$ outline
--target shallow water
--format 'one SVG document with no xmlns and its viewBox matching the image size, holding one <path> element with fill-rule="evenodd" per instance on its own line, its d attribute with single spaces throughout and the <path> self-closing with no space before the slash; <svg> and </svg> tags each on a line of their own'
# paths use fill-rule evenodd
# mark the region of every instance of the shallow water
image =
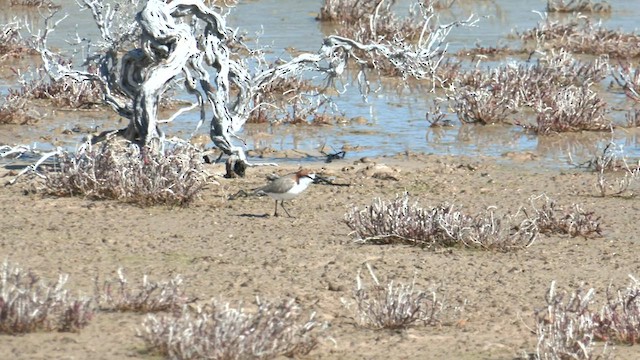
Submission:
<svg viewBox="0 0 640 360">
<path fill-rule="evenodd" d="M 348 88 L 346 93 L 335 98 L 336 104 L 347 118 L 364 117 L 367 121 L 333 126 L 261 126 L 247 125 L 242 134 L 246 139 L 248 148 L 269 147 L 279 150 L 295 149 L 309 152 L 325 145 L 340 150 L 345 144 L 355 149 L 348 152 L 348 157 L 375 156 L 409 151 L 442 154 L 473 154 L 496 157 L 512 152 L 531 152 L 549 166 L 561 166 L 567 162 L 569 153 L 578 161 L 591 157 L 610 140 L 623 144 L 628 155 L 639 158 L 638 132 L 628 130 L 617 130 L 612 134 L 574 134 L 539 137 L 528 135 L 515 127 L 505 126 L 461 126 L 453 113 L 447 117 L 455 122 L 452 128 L 429 128 L 424 115 L 429 111 L 434 94 L 429 93 L 429 87 L 419 85 L 396 90 L 384 90 L 371 95 L 365 103 L 355 87 Z M 286 49 L 292 47 L 298 50 L 315 51 L 329 31 L 314 19 L 322 1 L 274 0 L 240 1 L 227 17 L 228 25 L 238 28 L 252 38 L 259 37 L 261 45 L 270 47 L 270 57 L 290 58 Z M 458 1 L 459 5 L 441 14 L 443 21 L 465 18 L 472 12 L 482 17 L 476 28 L 456 28 L 449 37 L 451 52 L 480 45 L 485 46 L 510 44 L 509 33 L 533 28 L 541 18 L 535 11 L 543 11 L 547 1 L 530 1 L 496 0 L 492 1 Z M 81 37 L 98 39 L 89 11 L 79 11 L 74 1 L 63 0 L 60 14 L 68 13 L 69 17 L 60 24 L 50 41 L 50 45 L 71 52 L 75 47 L 66 42 L 79 32 Z M 614 12 L 601 20 L 607 27 L 635 31 L 640 9 L 627 1 L 609 1 Z M 168 135 L 192 133 L 197 121 L 197 114 L 191 112 L 164 129 Z M 0 16 L 0 22 L 5 23 L 14 16 L 27 17 L 36 25 L 40 22 L 38 13 L 5 6 L 11 12 L 4 11 Z M 608 102 L 616 108 L 626 108 L 631 106 L 623 96 L 615 94 Z M 102 126 L 109 127 L 109 122 L 93 119 L 82 125 L 86 127 Z M 69 128 L 82 121 L 81 117 L 70 117 L 63 126 Z M 32 141 L 39 142 L 39 147 L 46 148 L 48 143 L 35 137 Z M 0 91 L 11 85 L 0 81 Z M 397 8 L 402 9 L 409 1 L 401 1 Z M 206 133 L 206 124 L 199 132 Z M 121 127 L 114 123 L 112 127 Z"/>
</svg>

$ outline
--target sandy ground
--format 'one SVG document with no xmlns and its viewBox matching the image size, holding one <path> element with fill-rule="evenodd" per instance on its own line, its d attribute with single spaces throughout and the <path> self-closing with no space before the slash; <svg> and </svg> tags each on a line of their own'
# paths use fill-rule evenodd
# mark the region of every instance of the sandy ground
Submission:
<svg viewBox="0 0 640 360">
<path fill-rule="evenodd" d="M 329 325 L 318 346 L 306 358 L 417 359 L 510 359 L 535 349 L 536 338 L 531 332 L 534 310 L 545 304 L 544 296 L 552 280 L 556 280 L 560 288 L 572 290 L 582 284 L 597 289 L 602 300 L 607 285 L 627 286 L 629 273 L 640 276 L 640 242 L 637 235 L 638 205 L 636 198 L 594 197 L 594 175 L 581 169 L 543 170 L 536 163 L 444 156 L 406 155 L 375 159 L 375 163 L 388 165 L 393 171 L 388 179 L 376 179 L 368 168 L 374 164 L 344 160 L 328 164 L 317 163 L 304 165 L 352 186 L 313 185 L 287 207 L 296 218 L 262 216 L 273 212 L 274 201 L 265 197 L 248 197 L 228 201 L 229 194 L 261 185 L 269 172 L 286 173 L 297 169 L 298 165 L 250 169 L 245 179 L 217 179 L 221 184 L 208 186 L 201 199 L 189 208 L 141 207 L 110 201 L 92 201 L 81 198 L 53 198 L 27 192 L 28 184 L 0 187 L 0 256 L 53 280 L 59 272 L 70 274 L 69 288 L 92 294 L 94 276 L 113 277 L 117 268 L 123 266 L 131 280 L 137 281 L 145 272 L 158 280 L 182 273 L 188 294 L 204 299 L 239 300 L 296 298 L 301 307 L 314 311 Z M 545 193 L 561 205 L 579 204 L 601 217 L 603 238 L 590 239 L 543 235 L 529 248 L 507 253 L 482 251 L 459 248 L 434 251 L 399 245 L 357 245 L 342 218 L 352 205 L 365 206 L 375 197 L 390 199 L 406 190 L 424 206 L 434 206 L 444 201 L 462 206 L 469 214 L 493 205 L 502 213 L 528 204 L 529 196 Z M 144 315 L 98 312 L 90 325 L 78 333 L 37 333 L 20 336 L 0 335 L 0 357 L 7 359 L 99 359 L 150 358 L 141 339 L 135 337 Z M 357 273 L 369 262 L 383 281 L 410 282 L 415 276 L 417 288 L 426 290 L 435 285 L 450 310 L 444 314 L 440 326 L 416 326 L 403 331 L 376 331 L 357 327 L 352 311 L 343 306 L 341 300 L 351 298 Z M 617 359 L 636 358 L 637 347 L 619 346 L 615 350 Z M 463 312 L 453 312 L 453 307 L 466 303 Z M 213 174 L 223 169 L 211 166 Z"/>
</svg>

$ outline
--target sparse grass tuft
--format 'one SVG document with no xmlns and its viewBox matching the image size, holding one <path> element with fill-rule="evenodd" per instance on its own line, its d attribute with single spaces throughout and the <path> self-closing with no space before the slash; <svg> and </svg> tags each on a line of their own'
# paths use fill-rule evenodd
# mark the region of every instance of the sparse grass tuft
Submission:
<svg viewBox="0 0 640 360">
<path fill-rule="evenodd" d="M 592 288 L 586 290 L 579 288 L 570 294 L 556 291 L 556 281 L 552 282 L 546 298 L 547 306 L 536 311 L 534 315 L 536 323 L 535 331 L 538 338 L 538 344 L 535 355 L 535 359 L 604 359 L 613 357 L 609 351 L 608 344 L 623 344 L 632 345 L 640 343 L 640 283 L 630 274 L 631 282 L 625 289 L 613 290 L 611 285 L 606 291 L 607 301 L 597 310 L 592 309 L 596 299 L 596 291 Z M 604 341 L 603 345 L 596 345 L 598 341 Z"/>
<path fill-rule="evenodd" d="M 619 30 L 606 29 L 602 23 L 594 23 L 590 18 L 577 14 L 568 21 L 555 21 L 547 17 L 534 28 L 521 33 L 521 39 L 526 42 L 533 42 L 536 49 L 557 49 L 562 48 L 569 52 L 578 54 L 605 55 L 613 59 L 628 59 L 640 57 L 640 49 L 637 45 L 640 40 L 640 34 L 634 33 L 626 33 Z"/>
<path fill-rule="evenodd" d="M 88 81 L 79 81 L 70 77 L 63 77 L 58 80 L 50 79 L 43 68 L 39 68 L 31 74 L 28 80 L 26 76 L 19 74 L 19 79 L 20 87 L 16 89 L 10 89 L 7 98 L 8 100 L 16 98 L 27 100 L 47 100 L 52 106 L 66 108 L 88 108 L 102 104 L 103 93 L 102 90 L 96 83 Z M 60 63 L 64 64 L 70 60 L 59 59 Z"/>
<path fill-rule="evenodd" d="M 28 108 L 26 99 L 18 97 L 6 97 L 0 105 L 0 124 L 21 124 L 19 125 L 30 124 L 36 122 L 40 115 L 35 111 Z"/>
<path fill-rule="evenodd" d="M 617 69 L 617 71 L 612 71 L 612 75 L 615 81 L 623 90 L 628 98 L 636 102 L 640 102 L 640 70 L 638 67 L 634 67 L 628 63 L 621 63 Z M 632 126 L 638 126 L 638 122 L 634 121 Z"/>
<path fill-rule="evenodd" d="M 45 172 L 45 191 L 56 196 L 67 196 L 80 195 L 95 199 L 114 199 L 146 206 L 160 204 L 185 206 L 197 199 L 207 182 L 208 175 L 204 169 L 201 153 L 186 143 L 169 144 L 164 151 L 141 151 L 137 145 L 122 141 L 111 139 L 94 146 L 87 145 L 74 152 L 63 152 L 58 158 L 55 171 Z"/>
<path fill-rule="evenodd" d="M 567 293 L 557 293 L 555 281 L 553 281 L 545 298 L 548 306 L 535 312 L 536 326 L 535 330 L 538 340 L 535 359 L 595 359 L 605 355 L 606 347 L 601 354 L 596 354 L 593 314 L 589 308 L 593 301 L 595 294 L 594 288 L 587 291 L 579 289 L 566 298 Z"/>
<path fill-rule="evenodd" d="M 593 85 L 604 79 L 609 71 L 608 60 L 604 56 L 587 63 L 576 60 L 571 53 L 563 51 L 551 51 L 532 65 L 507 64 L 491 70 L 475 69 L 455 76 L 456 86 L 452 88 L 450 98 L 460 121 L 464 123 L 490 124 L 499 123 L 513 123 L 537 134 L 542 135 L 558 132 L 590 130 L 595 131 L 609 130 L 612 125 L 604 116 L 607 110 L 606 102 L 594 89 Z M 530 124 L 522 119 L 522 113 L 529 108 L 537 113 L 536 124 Z"/>
<path fill-rule="evenodd" d="M 187 297 L 181 287 L 182 282 L 182 278 L 178 275 L 168 281 L 155 282 L 149 280 L 147 275 L 143 276 L 142 283 L 137 286 L 131 286 L 125 276 L 121 267 L 117 270 L 118 278 L 116 281 L 106 281 L 101 285 L 96 278 L 96 299 L 101 310 L 142 312 L 143 313 L 165 311 L 174 311 L 179 309 L 184 305 L 193 300 Z"/>
<path fill-rule="evenodd" d="M 465 214 L 450 205 L 442 205 L 429 209 L 421 208 L 417 203 L 409 204 L 409 196 L 405 193 L 402 197 L 396 196 L 395 200 L 387 202 L 378 198 L 374 199 L 373 204 L 362 209 L 354 207 L 345 215 L 345 221 L 358 237 L 358 242 L 368 244 L 384 244 L 399 243 L 429 248 L 461 246 L 471 248 L 505 251 L 527 247 L 533 243 L 539 233 L 548 234 L 566 234 L 572 236 L 594 237 L 601 236 L 601 226 L 594 212 L 585 212 L 579 205 L 573 204 L 569 211 L 544 195 L 531 197 L 531 211 L 522 206 L 514 215 L 497 216 L 493 208 L 489 208 L 485 211 L 473 216 Z M 542 198 L 543 204 L 537 203 Z"/>
<path fill-rule="evenodd" d="M 359 271 L 356 280 L 357 284 L 353 296 L 356 307 L 356 320 L 360 326 L 377 329 L 402 329 L 418 323 L 426 325 L 434 325 L 439 323 L 438 317 L 442 311 L 443 304 L 437 297 L 436 291 L 426 292 L 415 289 L 415 283 L 407 285 L 390 282 L 385 286 L 380 284 L 368 262 L 367 267 L 375 285 L 364 287 Z M 350 308 L 351 304 L 345 302 L 346 306 Z"/>
<path fill-rule="evenodd" d="M 50 0 L 10 0 L 10 5 L 13 6 L 31 7 L 40 8 L 57 9 L 62 6 L 56 4 Z"/>
<path fill-rule="evenodd" d="M 607 14 L 611 12 L 611 5 L 606 2 L 607 1 L 596 2 L 589 0 L 547 0 L 547 12 L 569 12 L 592 13 L 605 13 Z"/>
<path fill-rule="evenodd" d="M 545 195 L 540 196 L 531 197 L 531 206 L 535 214 L 539 231 L 544 234 L 567 234 L 573 237 L 579 236 L 590 237 L 603 235 L 600 227 L 599 218 L 594 218 L 594 212 L 585 212 L 579 205 L 575 204 L 571 205 L 571 210 L 565 210 L 554 201 L 550 199 Z M 538 205 L 535 201 L 542 200 L 542 204 Z"/>
<path fill-rule="evenodd" d="M 631 282 L 625 289 L 617 290 L 612 290 L 610 286 L 607 290 L 607 301 L 598 313 L 594 313 L 594 332 L 597 339 L 610 342 L 622 344 L 632 345 L 640 343 L 640 282 L 630 274 Z"/>
<path fill-rule="evenodd" d="M 2 61 L 9 57 L 19 57 L 28 54 L 33 54 L 35 53 L 28 43 L 21 37 L 20 32 L 23 25 L 20 21 L 15 20 L 6 24 L 0 25 L 0 61 Z"/>
<path fill-rule="evenodd" d="M 323 4 L 317 17 L 317 20 L 324 21 L 347 22 L 355 22 L 364 17 L 373 13 L 376 6 L 376 1 L 364 0 L 365 1 L 349 0 L 324 0 Z"/>
<path fill-rule="evenodd" d="M 12 265 L 5 259 L 0 269 L 0 333 L 17 334 L 39 331 L 77 331 L 88 325 L 93 315 L 92 303 L 92 297 L 71 297 L 64 287 L 68 279 L 68 275 L 64 274 L 59 275 L 57 282 L 48 284 L 31 271 L 27 271 Z"/>
<path fill-rule="evenodd" d="M 317 329 L 320 325 L 315 319 L 315 312 L 308 317 L 292 299 L 279 302 L 270 302 L 256 301 L 256 309 L 246 310 L 242 305 L 234 308 L 228 304 L 220 304 L 213 302 L 203 307 L 192 310 L 187 307 L 171 315 L 148 315 L 138 333 L 151 350 L 172 359 L 246 359 L 250 358 L 271 359 L 281 356 L 294 357 L 304 356 L 313 350 L 317 344 Z"/>
<path fill-rule="evenodd" d="M 625 194 L 629 194 L 633 197 L 632 185 L 637 182 L 640 175 L 640 162 L 633 166 L 629 166 L 624 150 L 623 146 L 610 142 L 604 148 L 601 153 L 585 163 L 578 165 L 596 173 L 596 177 L 595 186 L 599 195 L 603 197 L 609 195 L 619 196 Z"/>
<path fill-rule="evenodd" d="M 422 208 L 416 203 L 409 205 L 409 195 L 405 193 L 391 201 L 384 201 L 379 198 L 374 199 L 372 205 L 367 206 L 362 210 L 355 206 L 345 214 L 345 222 L 351 228 L 362 243 L 375 244 L 404 243 L 429 248 L 459 246 L 482 249 L 506 251 L 527 246 L 534 241 L 538 233 L 534 220 L 526 218 L 519 224 L 515 225 L 511 223 L 513 218 L 508 216 L 498 217 L 491 208 L 474 216 L 467 215 L 456 209 L 451 205 L 444 204 L 431 208 Z"/>
<path fill-rule="evenodd" d="M 604 117 L 607 111 L 607 105 L 600 95 L 589 86 L 572 86 L 564 87 L 552 93 L 546 93 L 540 100 L 535 108 L 537 114 L 536 119 L 536 125 L 519 124 L 524 128 L 539 134 L 545 134 L 561 132 L 590 131 L 601 131 L 610 130 L 613 126 L 611 122 Z"/>
<path fill-rule="evenodd" d="M 417 2 L 410 8 L 407 16 L 400 16 L 394 11 L 395 1 L 359 0 L 325 0 L 316 20 L 335 22 L 341 24 L 337 30 L 337 34 L 365 43 L 382 39 L 399 39 L 416 40 L 420 35 L 422 30 L 421 21 L 421 13 L 417 9 Z M 447 6 L 440 1 L 425 1 L 422 6 L 432 12 L 438 7 Z"/>
</svg>

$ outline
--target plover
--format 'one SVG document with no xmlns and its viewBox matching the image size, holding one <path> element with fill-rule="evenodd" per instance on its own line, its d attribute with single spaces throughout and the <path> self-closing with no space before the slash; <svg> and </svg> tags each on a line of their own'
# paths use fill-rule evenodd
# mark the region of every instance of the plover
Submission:
<svg viewBox="0 0 640 360">
<path fill-rule="evenodd" d="M 274 216 L 278 216 L 277 210 L 278 208 L 278 201 L 289 217 L 292 217 L 284 206 L 284 201 L 293 199 L 305 190 L 315 179 L 316 175 L 305 169 L 302 169 L 297 172 L 283 176 L 271 181 L 269 184 L 255 190 L 256 193 L 265 193 L 275 200 L 275 209 Z"/>
</svg>

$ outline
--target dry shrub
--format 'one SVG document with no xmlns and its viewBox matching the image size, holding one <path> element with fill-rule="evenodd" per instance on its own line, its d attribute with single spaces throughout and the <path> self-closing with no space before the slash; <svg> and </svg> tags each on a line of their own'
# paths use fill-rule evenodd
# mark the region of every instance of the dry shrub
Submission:
<svg viewBox="0 0 640 360">
<path fill-rule="evenodd" d="M 0 26 L 0 62 L 9 57 L 14 57 L 23 56 L 34 52 L 27 42 L 21 37 L 20 32 L 22 25 L 20 21 L 14 21 Z M 27 107 L 27 99 L 21 96 L 15 96 L 18 94 L 12 94 L 10 89 L 8 94 L 0 104 L 0 124 L 25 124 L 34 122 L 39 115 Z M 19 74 L 16 70 L 13 71 Z"/>
<path fill-rule="evenodd" d="M 356 306 L 355 312 L 357 321 L 360 326 L 376 329 L 402 329 L 418 323 L 426 325 L 434 325 L 439 323 L 438 317 L 442 311 L 443 305 L 438 298 L 436 291 L 425 292 L 415 289 L 415 281 L 408 285 L 389 282 L 385 287 L 380 284 L 368 262 L 367 267 L 375 285 L 364 287 L 359 271 L 356 280 L 356 288 L 352 296 Z M 346 307 L 352 307 L 350 303 L 344 302 Z"/>
<path fill-rule="evenodd" d="M 592 13 L 607 13 L 607 14 L 611 12 L 611 5 L 606 2 L 607 1 L 596 2 L 589 0 L 569 0 L 566 3 L 565 0 L 547 0 L 547 12 L 569 12 Z"/>
<path fill-rule="evenodd" d="M 96 299 L 101 310 L 118 311 L 129 311 L 146 313 L 163 311 L 178 310 L 184 305 L 194 300 L 188 298 L 181 287 L 182 279 L 180 275 L 177 275 L 173 278 L 167 281 L 154 282 L 149 280 L 146 274 L 143 276 L 142 283 L 135 286 L 130 286 L 121 267 L 117 270 L 118 278 L 116 281 L 105 281 L 102 285 L 96 278 Z"/>
<path fill-rule="evenodd" d="M 500 94 L 487 88 L 483 88 L 473 89 L 469 87 L 465 87 L 456 92 L 454 108 L 458 117 L 461 122 L 466 123 L 492 124 L 504 122 L 510 114 L 515 113 L 518 107 L 517 103 L 512 102 L 508 97 L 501 97 Z"/>
<path fill-rule="evenodd" d="M 30 106 L 33 100 L 44 100 L 56 107 L 79 108 L 85 108 L 101 104 L 103 95 L 101 88 L 94 83 L 86 81 L 82 82 L 69 77 L 64 77 L 59 80 L 49 80 L 42 68 L 27 77 L 17 71 L 19 87 L 15 89 L 11 87 L 0 106 L 0 124 L 26 124 L 35 122 L 41 115 Z"/>
<path fill-rule="evenodd" d="M 382 40 L 393 41 L 397 39 L 408 40 L 417 40 L 425 30 L 427 34 L 434 29 L 423 27 L 423 20 L 435 13 L 435 8 L 431 1 L 421 4 L 417 3 L 409 7 L 408 16 L 398 16 L 394 10 L 395 1 L 361 0 L 325 0 L 317 19 L 323 21 L 330 21 L 339 23 L 336 33 L 341 36 L 353 39 L 362 43 L 368 43 Z"/>
<path fill-rule="evenodd" d="M 459 75 L 455 77 L 453 90 L 450 96 L 453 102 L 453 106 L 460 120 L 465 123 L 491 124 L 505 122 L 512 122 L 542 134 L 554 131 L 601 130 L 610 124 L 603 119 L 606 103 L 591 88 L 591 84 L 597 83 L 606 77 L 609 70 L 606 56 L 586 63 L 578 61 L 571 54 L 564 51 L 556 52 L 552 51 L 532 65 L 522 65 L 508 64 L 491 70 L 475 69 Z M 539 109 L 538 125 L 531 125 L 523 122 L 513 115 L 520 113 L 526 109 Z M 587 119 L 579 118 L 580 115 L 590 116 Z M 579 101 L 573 104 L 569 100 Z"/>
<path fill-rule="evenodd" d="M 633 345 L 640 342 L 640 283 L 630 274 L 631 282 L 626 288 L 615 290 L 610 285 L 606 291 L 606 302 L 596 310 L 592 309 L 595 302 L 596 292 L 593 288 L 586 290 L 580 288 L 570 294 L 557 291 L 555 281 L 551 283 L 550 289 L 546 297 L 547 306 L 535 312 L 536 332 L 538 339 L 538 344 L 536 355 L 537 359 L 583 359 L 612 358 L 606 345 L 613 344 L 624 344 Z M 596 346 L 597 341 L 606 342 L 601 346 Z"/>
<path fill-rule="evenodd" d="M 599 217 L 594 219 L 596 213 L 592 212 L 585 212 L 578 204 L 573 204 L 569 210 L 565 210 L 562 206 L 558 206 L 556 202 L 550 199 L 545 195 L 540 196 L 535 196 L 531 198 L 531 206 L 534 212 L 534 217 L 537 221 L 537 226 L 540 232 L 544 234 L 567 234 L 573 237 L 579 236 L 588 237 L 601 236 L 602 232 L 599 221 Z M 542 201 L 541 205 L 536 202 Z"/>
<path fill-rule="evenodd" d="M 605 116 L 607 109 L 607 105 L 605 101 L 597 92 L 593 90 L 591 84 L 587 84 L 582 86 L 569 86 L 558 89 L 555 93 L 546 93 L 544 97 L 540 99 L 535 109 L 536 113 L 536 124 L 517 123 L 525 129 L 541 135 L 558 132 L 595 131 L 602 131 L 609 130 L 614 126 Z"/>
<path fill-rule="evenodd" d="M 497 217 L 492 207 L 474 216 L 466 215 L 451 205 L 444 204 L 431 208 L 422 208 L 417 203 L 409 204 L 409 195 L 406 193 L 388 202 L 378 198 L 374 199 L 372 204 L 361 210 L 357 206 L 350 209 L 345 216 L 345 222 L 354 232 L 361 243 L 374 244 L 404 243 L 429 248 L 459 246 L 482 249 L 506 251 L 527 246 L 534 241 L 538 233 L 534 220 L 525 217 L 519 224 L 512 224 L 514 217 L 507 216 Z"/>
<path fill-rule="evenodd" d="M 15 57 L 22 56 L 26 54 L 33 54 L 34 52 L 27 42 L 21 37 L 20 32 L 22 25 L 20 21 L 13 21 L 0 26 L 0 61 L 4 60 L 9 57 Z"/>
<path fill-rule="evenodd" d="M 249 123 L 266 123 L 277 124 L 287 123 L 291 124 L 308 123 L 323 123 L 321 114 L 326 114 L 333 111 L 333 103 L 326 97 L 320 94 L 320 90 L 311 83 L 311 81 L 297 78 L 280 78 L 268 83 L 258 91 L 254 97 L 255 110 L 252 111 L 247 121 Z"/>
<path fill-rule="evenodd" d="M 77 331 L 87 325 L 93 316 L 92 303 L 93 299 L 89 297 L 81 297 L 75 298 L 69 295 L 69 291 L 64 288 L 69 276 L 65 274 L 59 274 L 57 282 L 53 283 L 47 283 L 31 271 L 27 271 L 10 264 L 6 258 L 0 269 L 0 333 L 16 334 L 40 331 Z"/>
<path fill-rule="evenodd" d="M 535 329 L 538 340 L 535 359 L 551 359 L 555 360 L 574 359 L 595 359 L 606 355 L 606 346 L 600 354 L 596 354 L 597 350 L 595 345 L 596 339 L 594 332 L 593 314 L 589 307 L 593 302 L 595 294 L 594 288 L 587 291 L 579 289 L 567 297 L 567 293 L 557 293 L 555 281 L 553 281 L 545 298 L 548 306 L 535 312 L 536 325 Z"/>
<path fill-rule="evenodd" d="M 622 175 L 612 175 L 611 172 L 607 172 L 604 166 L 600 171 L 596 172 L 596 179 L 595 186 L 599 195 L 603 197 L 608 195 L 621 196 L 628 194 L 628 196 L 633 196 L 636 194 L 632 190 L 632 185 L 637 182 L 640 175 L 640 163 L 632 168 L 627 165 L 617 173 L 622 172 Z"/>
<path fill-rule="evenodd" d="M 0 105 L 0 124 L 22 124 L 20 125 L 35 123 L 38 119 L 39 115 L 35 110 L 31 109 L 27 106 L 28 101 L 26 99 L 18 97 L 6 97 Z"/>
<path fill-rule="evenodd" d="M 401 17 L 396 14 L 393 8 L 397 1 L 361 0 L 325 0 L 317 19 L 321 21 L 330 21 L 340 23 L 340 28 L 336 31 L 341 35 L 365 43 L 372 40 L 377 41 L 377 37 L 391 39 L 395 37 L 409 40 L 418 38 L 422 30 L 420 23 L 422 13 L 417 9 L 421 7 L 434 9 L 434 4 L 429 4 L 433 1 L 428 1 L 423 5 L 414 4 L 409 10 L 408 16 Z M 435 2 L 439 4 L 440 0 Z"/>
<path fill-rule="evenodd" d="M 464 56 L 472 56 L 497 57 L 501 57 L 519 55 L 526 55 L 528 52 L 528 50 L 523 48 L 512 48 L 508 46 L 485 47 L 477 45 L 473 48 L 467 49 L 462 49 L 458 51 L 456 55 L 461 57 Z"/>
<path fill-rule="evenodd" d="M 320 325 L 315 319 L 315 314 L 307 315 L 292 299 L 279 302 L 265 302 L 257 300 L 255 310 L 245 310 L 241 303 L 238 307 L 212 302 L 206 306 L 192 310 L 187 307 L 171 315 L 148 315 L 138 333 L 151 350 L 172 359 L 269 359 L 281 356 L 298 357 L 308 354 L 317 345 L 317 329 Z"/>
<path fill-rule="evenodd" d="M 586 162 L 576 165 L 579 167 L 595 172 L 613 172 L 623 170 L 629 168 L 623 147 L 613 142 L 609 142 L 602 150 L 603 151 Z"/>
<path fill-rule="evenodd" d="M 324 0 L 323 4 L 317 17 L 317 20 L 323 21 L 346 22 L 356 22 L 360 19 L 368 16 L 373 13 L 378 2 L 375 0 Z"/>
<path fill-rule="evenodd" d="M 50 0 L 10 0 L 10 5 L 13 6 L 34 7 L 41 8 L 57 9 L 61 7 L 61 6 L 56 4 Z"/>
<path fill-rule="evenodd" d="M 621 63 L 618 67 L 617 71 L 612 71 L 612 75 L 615 81 L 623 90 L 628 98 L 636 102 L 640 102 L 640 69 L 634 67 L 629 63 Z M 638 126 L 638 122 L 634 121 L 634 126 Z"/>
<path fill-rule="evenodd" d="M 613 195 L 618 196 L 626 193 L 630 191 L 632 186 L 637 180 L 640 175 L 640 162 L 630 167 L 622 145 L 618 145 L 613 142 L 609 142 L 603 149 L 601 153 L 590 160 L 577 165 L 595 173 L 596 177 L 595 186 L 600 196 Z"/>
<path fill-rule="evenodd" d="M 427 121 L 430 125 L 429 126 L 433 128 L 443 127 L 447 127 L 452 126 L 451 121 L 447 117 L 447 113 L 442 111 L 442 105 L 443 99 L 434 99 L 433 104 L 427 112 L 426 111 L 425 117 Z"/>
<path fill-rule="evenodd" d="M 58 80 L 51 80 L 41 67 L 27 77 L 19 74 L 19 79 L 20 87 L 16 89 L 10 89 L 6 99 L 39 100 L 46 100 L 52 105 L 57 107 L 80 108 L 84 108 L 101 104 L 103 96 L 102 90 L 96 83 L 88 81 L 79 81 L 70 77 L 63 77 Z M 64 64 L 65 60 L 59 59 L 60 63 Z"/>
<path fill-rule="evenodd" d="M 607 289 L 607 301 L 600 311 L 594 314 L 594 332 L 597 339 L 600 340 L 631 345 L 640 343 L 640 283 L 633 276 L 629 275 L 631 282 L 625 289 L 613 290 L 611 286 Z"/>
<path fill-rule="evenodd" d="M 524 32 L 520 35 L 523 41 L 534 41 L 536 48 L 551 49 L 564 48 L 568 52 L 595 55 L 606 55 L 612 58 L 628 59 L 640 57 L 640 49 L 637 45 L 640 41 L 640 35 L 635 33 L 625 33 L 619 30 L 612 30 L 604 28 L 601 23 L 595 24 L 588 18 L 583 16 L 578 16 L 566 22 L 554 21 L 547 18 L 535 28 Z"/>
<path fill-rule="evenodd" d="M 137 145 L 112 138 L 94 146 L 87 144 L 74 152 L 63 151 L 58 157 L 54 171 L 46 171 L 45 176 L 45 192 L 58 196 L 69 196 L 80 195 L 95 199 L 115 199 L 145 206 L 159 204 L 186 206 L 198 198 L 207 182 L 208 175 L 204 169 L 202 153 L 187 143 L 165 144 L 166 149 L 155 151 L 145 148 L 142 152 Z"/>
</svg>

